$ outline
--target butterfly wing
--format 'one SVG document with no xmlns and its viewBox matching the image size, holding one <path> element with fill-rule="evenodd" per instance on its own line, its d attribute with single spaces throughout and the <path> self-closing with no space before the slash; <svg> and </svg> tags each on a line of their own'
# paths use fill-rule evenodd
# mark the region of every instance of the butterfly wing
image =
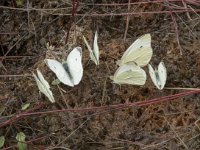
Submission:
<svg viewBox="0 0 200 150">
<path fill-rule="evenodd" d="M 122 65 L 129 62 L 134 62 L 139 66 L 141 67 L 147 65 L 149 62 L 151 58 L 153 53 L 151 45 L 151 35 L 149 34 L 145 34 L 137 39 L 125 52 L 122 57 L 119 63 L 119 65 Z"/>
<path fill-rule="evenodd" d="M 38 69 L 37 71 L 37 75 L 39 76 L 36 76 L 33 72 L 33 76 L 36 82 L 39 89 L 43 94 L 47 96 L 49 100 L 53 103 L 55 102 L 52 92 L 50 89 L 49 83 L 45 80 L 42 74 Z"/>
<path fill-rule="evenodd" d="M 38 78 L 43 85 L 48 89 L 50 88 L 49 84 L 44 78 L 41 72 L 37 69 L 37 74 Z"/>
<path fill-rule="evenodd" d="M 96 60 L 95 62 L 97 66 L 99 63 L 99 49 L 97 41 L 98 35 L 96 30 L 95 34 L 93 48 L 93 53 L 95 57 L 95 61 Z"/>
<path fill-rule="evenodd" d="M 160 62 L 160 64 L 158 66 L 158 73 L 161 84 L 160 89 L 163 89 L 165 85 L 167 77 L 167 72 L 164 62 Z"/>
<path fill-rule="evenodd" d="M 74 86 L 73 82 L 70 77 L 68 73 L 66 71 L 61 63 L 56 60 L 50 59 L 45 59 L 45 62 L 50 69 L 54 72 L 59 80 L 63 83 L 67 85 L 72 87 Z"/>
<path fill-rule="evenodd" d="M 152 80 L 155 86 L 159 89 L 161 89 L 161 85 L 158 73 L 156 76 L 156 72 L 150 64 L 148 64 L 149 73 Z"/>
<path fill-rule="evenodd" d="M 94 61 L 97 66 L 99 63 L 99 49 L 97 41 L 98 36 L 96 31 L 95 33 L 94 41 L 93 45 L 93 49 L 91 48 L 87 41 L 85 37 L 83 36 L 84 41 L 90 53 L 90 57 L 92 61 Z"/>
<path fill-rule="evenodd" d="M 114 83 L 123 84 L 141 85 L 144 85 L 146 81 L 146 75 L 145 71 L 138 66 L 132 63 L 133 64 L 125 64 L 119 67 L 115 73 L 113 78 L 114 82 Z"/>
<path fill-rule="evenodd" d="M 36 75 L 33 73 L 33 76 L 39 89 L 42 93 L 46 95 L 45 93 L 46 93 L 44 86 Z"/>
<path fill-rule="evenodd" d="M 70 53 L 67 58 L 67 63 L 69 72 L 72 78 L 74 85 L 80 84 L 78 83 L 81 81 L 83 74 L 82 58 L 82 49 L 81 47 L 77 47 L 73 49 Z"/>
</svg>

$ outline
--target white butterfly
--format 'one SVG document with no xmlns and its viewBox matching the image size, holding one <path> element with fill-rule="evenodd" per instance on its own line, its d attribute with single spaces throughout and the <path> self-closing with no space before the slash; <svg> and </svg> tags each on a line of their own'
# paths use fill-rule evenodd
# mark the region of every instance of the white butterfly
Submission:
<svg viewBox="0 0 200 150">
<path fill-rule="evenodd" d="M 146 75 L 145 71 L 140 67 L 142 67 L 148 64 L 152 56 L 153 50 L 152 52 L 151 43 L 151 35 L 149 34 L 145 34 L 137 39 L 125 52 L 122 57 L 120 61 L 118 61 L 118 65 L 120 66 L 116 72 L 115 73 L 113 78 L 114 82 L 114 83 L 127 84 L 140 85 L 144 85 L 146 81 Z"/>
<path fill-rule="evenodd" d="M 131 45 L 125 52 L 122 57 L 120 61 L 118 61 L 118 63 L 120 66 L 127 63 L 132 62 L 136 63 L 138 66 L 142 67 L 148 64 L 151 58 L 153 53 L 151 45 L 151 36 L 150 34 L 146 34 L 140 37 L 135 41 Z"/>
<path fill-rule="evenodd" d="M 87 41 L 85 37 L 83 36 L 84 41 L 90 53 L 90 57 L 92 61 L 94 61 L 96 65 L 99 65 L 99 49 L 97 41 L 98 36 L 97 31 L 95 33 L 93 45 L 93 49 L 91 48 Z"/>
<path fill-rule="evenodd" d="M 62 64 L 56 60 L 50 59 L 45 59 L 45 62 L 50 69 L 54 72 L 59 80 L 63 83 L 67 85 L 72 87 L 75 85 L 79 84 L 79 83 L 81 80 L 83 75 L 83 71 L 82 60 L 82 48 L 80 47 L 76 47 L 70 52 L 65 63 L 64 61 Z"/>
<path fill-rule="evenodd" d="M 166 82 L 167 76 L 167 72 L 164 62 L 160 62 L 159 66 L 158 64 L 158 69 L 156 69 L 154 70 L 152 66 L 149 64 L 148 63 L 149 73 L 151 78 L 156 87 L 161 90 L 162 89 L 164 88 Z"/>
<path fill-rule="evenodd" d="M 36 82 L 39 89 L 43 94 L 47 96 L 49 100 L 53 103 L 55 102 L 52 92 L 50 89 L 49 83 L 45 80 L 41 72 L 37 69 L 37 74 L 36 76 L 33 72 L 33 76 Z"/>
<path fill-rule="evenodd" d="M 133 63 L 131 64 L 125 64 L 119 67 L 112 78 L 112 75 L 111 78 L 114 82 L 114 83 L 121 84 L 125 84 L 140 85 L 144 85 L 146 81 L 146 75 L 145 71 L 138 66 Z"/>
</svg>

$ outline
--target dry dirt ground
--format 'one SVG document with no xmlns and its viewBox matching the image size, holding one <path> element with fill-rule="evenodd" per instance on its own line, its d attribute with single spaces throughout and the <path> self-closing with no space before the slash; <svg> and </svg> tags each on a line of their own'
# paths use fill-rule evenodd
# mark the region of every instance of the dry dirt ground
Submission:
<svg viewBox="0 0 200 150">
<path fill-rule="evenodd" d="M 156 89 L 148 75 L 145 86 L 123 85 L 113 84 L 109 77 L 113 75 L 117 67 L 116 62 L 132 42 L 143 34 L 150 33 L 152 37 L 153 56 L 150 63 L 156 66 L 162 60 L 166 63 L 168 77 L 166 87 L 174 88 L 200 88 L 200 14 L 196 11 L 200 9 L 199 0 L 192 3 L 181 1 L 135 3 L 128 7 L 127 2 L 118 0 L 96 1 L 96 3 L 105 5 L 95 5 L 90 1 L 82 1 L 78 4 L 63 0 L 9 0 L 0 0 L 0 54 L 1 58 L 0 81 L 0 135 L 4 135 L 5 139 L 4 148 L 16 148 L 16 133 L 23 132 L 26 136 L 26 141 L 29 149 L 86 149 L 90 150 L 115 149 L 126 149 L 130 150 L 139 149 L 200 149 L 200 124 L 198 120 L 200 112 L 200 94 L 195 94 L 178 98 L 173 101 L 138 107 L 132 107 L 116 110 L 108 109 L 97 112 L 101 114 L 94 114 L 96 110 L 73 112 L 57 112 L 15 117 L 26 112 L 44 112 L 53 110 L 88 108 L 142 101 L 183 92 L 179 89 L 168 89 L 160 90 Z M 46 58 L 55 58 L 59 60 L 65 59 L 68 53 L 76 46 L 81 46 L 83 50 L 83 58 L 84 74 L 81 83 L 73 88 L 61 84 L 57 86 L 50 85 L 57 103 L 52 104 L 44 95 L 40 93 L 32 75 L 38 67 L 41 71 L 50 84 L 56 77 L 42 61 Z M 82 39 L 82 34 L 91 42 L 96 29 L 99 34 L 98 40 L 100 51 L 100 65 L 96 66 L 89 58 L 89 53 Z M 136 13 L 129 16 L 125 15 L 114 16 L 116 14 L 125 13 L 129 11 Z M 30 103 L 29 109 L 21 110 L 21 105 Z M 46 43 L 56 47 L 51 51 L 47 50 Z M 106 4 L 115 4 L 126 3 L 126 5 L 113 5 L 109 6 Z M 183 12 L 188 8 L 191 12 Z M 96 14 L 111 14 L 106 16 Z M 123 38 L 127 30 L 126 39 Z M 177 10 L 182 11 L 170 13 Z M 148 71 L 146 66 L 144 71 Z M 13 117 L 13 120 L 8 120 Z"/>
</svg>

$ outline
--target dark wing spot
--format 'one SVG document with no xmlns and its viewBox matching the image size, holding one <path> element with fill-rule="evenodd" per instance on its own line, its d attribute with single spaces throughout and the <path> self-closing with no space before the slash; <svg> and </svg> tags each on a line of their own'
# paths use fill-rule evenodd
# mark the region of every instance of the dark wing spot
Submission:
<svg viewBox="0 0 200 150">
<path fill-rule="evenodd" d="M 143 46 L 140 46 L 140 48 L 143 48 Z"/>
</svg>

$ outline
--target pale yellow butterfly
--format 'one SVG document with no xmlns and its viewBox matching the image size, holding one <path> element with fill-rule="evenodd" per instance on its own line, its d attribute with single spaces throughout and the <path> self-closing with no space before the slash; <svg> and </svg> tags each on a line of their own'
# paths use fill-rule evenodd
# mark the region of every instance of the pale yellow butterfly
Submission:
<svg viewBox="0 0 200 150">
<path fill-rule="evenodd" d="M 152 56 L 153 52 L 151 45 L 151 35 L 149 34 L 145 34 L 137 39 L 137 40 L 132 43 L 130 47 L 126 50 L 121 59 L 118 63 L 120 66 L 127 63 L 132 62 L 136 63 L 138 66 L 142 67 L 148 64 Z"/>
</svg>

